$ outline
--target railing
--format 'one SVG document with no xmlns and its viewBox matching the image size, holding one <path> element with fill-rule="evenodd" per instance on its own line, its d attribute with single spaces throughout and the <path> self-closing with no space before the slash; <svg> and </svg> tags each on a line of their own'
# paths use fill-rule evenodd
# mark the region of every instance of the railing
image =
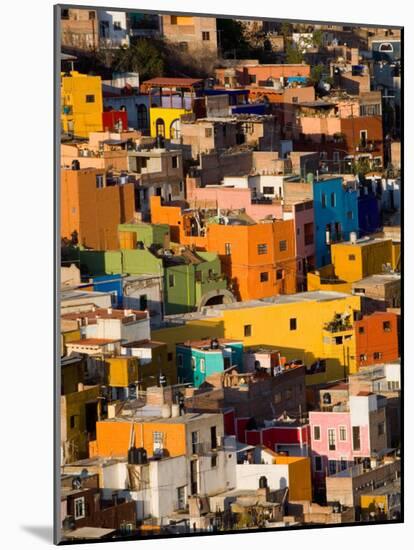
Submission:
<svg viewBox="0 0 414 550">
<path fill-rule="evenodd" d="M 368 141 L 370 142 L 363 143 L 359 143 L 356 147 L 356 151 L 359 152 L 369 152 L 376 151 L 380 148 L 378 148 L 378 143 L 374 141 Z"/>
</svg>

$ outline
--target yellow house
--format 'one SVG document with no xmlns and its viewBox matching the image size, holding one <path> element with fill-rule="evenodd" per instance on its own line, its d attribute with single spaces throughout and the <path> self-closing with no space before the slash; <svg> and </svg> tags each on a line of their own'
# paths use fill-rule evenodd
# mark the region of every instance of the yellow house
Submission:
<svg viewBox="0 0 414 550">
<path fill-rule="evenodd" d="M 101 77 L 82 74 L 76 71 L 72 71 L 69 73 L 62 73 L 61 78 L 61 123 L 63 132 L 72 134 L 78 137 L 88 137 L 90 132 L 101 132 L 103 129 L 102 118 L 103 106 Z"/>
<path fill-rule="evenodd" d="M 312 501 L 312 489 L 311 474 L 310 459 L 306 457 L 283 456 L 279 455 L 273 459 L 273 463 L 279 465 L 288 465 L 289 487 L 289 501 Z"/>
<path fill-rule="evenodd" d="M 359 240 L 354 243 L 349 242 L 343 243 L 332 244 L 331 249 L 332 263 L 334 267 L 335 274 L 338 278 L 350 283 L 354 282 L 374 274 L 383 272 L 383 266 L 389 264 L 390 267 L 395 267 L 396 260 L 398 255 L 393 250 L 393 243 L 391 239 L 365 239 Z"/>
<path fill-rule="evenodd" d="M 126 387 L 137 382 L 138 380 L 138 371 L 139 359 L 135 357 L 117 356 L 119 357 L 108 357 L 106 360 L 108 367 L 107 373 L 109 386 L 118 387 Z"/>
<path fill-rule="evenodd" d="M 192 314 L 183 325 L 153 331 L 153 337 L 167 343 L 169 352 L 175 356 L 175 345 L 186 340 L 219 337 L 244 341 L 244 347 L 263 345 L 275 346 L 289 360 L 300 359 L 308 366 L 321 362 L 322 368 L 314 369 L 314 373 L 307 376 L 306 384 L 312 385 L 340 379 L 345 376 L 349 367 L 344 359 L 344 351 L 338 349 L 332 350 L 333 346 L 324 341 L 323 332 L 327 323 L 331 322 L 336 314 L 348 314 L 352 321 L 353 311 L 360 311 L 360 297 L 336 292 L 309 292 L 290 295 L 281 295 L 261 301 L 250 301 L 216 306 L 213 310 L 209 310 L 209 316 Z"/>
<path fill-rule="evenodd" d="M 155 107 L 150 107 L 150 127 L 151 137 L 156 137 L 159 135 L 167 139 L 175 139 L 179 137 L 180 133 L 180 116 L 191 112 L 191 110 L 187 110 L 183 108 Z"/>
<path fill-rule="evenodd" d="M 352 283 L 347 282 L 337 278 L 333 264 L 329 264 L 317 269 L 316 271 L 307 273 L 307 290 L 310 291 L 318 291 L 316 290 L 350 293 L 352 292 Z"/>
</svg>

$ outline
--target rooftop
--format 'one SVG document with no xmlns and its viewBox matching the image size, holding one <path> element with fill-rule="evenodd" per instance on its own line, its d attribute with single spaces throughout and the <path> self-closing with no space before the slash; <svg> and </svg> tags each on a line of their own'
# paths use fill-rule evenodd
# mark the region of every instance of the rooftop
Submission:
<svg viewBox="0 0 414 550">
<path fill-rule="evenodd" d="M 147 340 L 142 340 L 129 342 L 124 344 L 122 344 L 122 348 L 142 348 L 153 349 L 162 346 L 163 346 L 167 345 L 163 342 L 151 340 L 145 339 Z"/>
<path fill-rule="evenodd" d="M 131 415 L 133 422 L 138 423 L 142 422 L 149 423 L 184 424 L 203 419 L 217 417 L 218 413 L 197 413 L 187 412 L 176 417 L 163 418 L 161 412 L 161 407 L 154 406 L 150 405 L 138 406 L 134 408 L 133 402 L 129 402 L 123 409 L 126 413 L 129 410 L 134 411 L 133 415 L 127 414 L 106 419 L 101 421 L 107 423 L 131 423 Z"/>
<path fill-rule="evenodd" d="M 145 86 L 152 86 L 157 87 L 155 86 L 176 87 L 190 87 L 202 84 L 204 82 L 200 79 L 185 78 L 163 77 L 157 77 L 141 82 Z"/>
<path fill-rule="evenodd" d="M 71 341 L 66 344 L 68 346 L 74 345 L 79 346 L 101 346 L 112 343 L 120 342 L 122 340 L 116 339 L 93 338 L 85 338 L 83 339 Z"/>
<path fill-rule="evenodd" d="M 90 311 L 83 311 L 67 313 L 61 315 L 62 320 L 72 320 L 74 321 L 87 319 L 89 324 L 96 324 L 99 319 L 118 319 L 124 324 L 146 319 L 149 317 L 146 311 L 131 310 L 127 309 L 123 310 L 110 308 L 106 309 L 102 308 L 95 308 Z"/>
<path fill-rule="evenodd" d="M 400 282 L 402 276 L 398 273 L 386 273 L 384 274 L 375 274 L 360 280 L 356 281 L 353 285 L 354 286 L 376 285 L 380 285 L 389 283 L 394 282 Z"/>
</svg>

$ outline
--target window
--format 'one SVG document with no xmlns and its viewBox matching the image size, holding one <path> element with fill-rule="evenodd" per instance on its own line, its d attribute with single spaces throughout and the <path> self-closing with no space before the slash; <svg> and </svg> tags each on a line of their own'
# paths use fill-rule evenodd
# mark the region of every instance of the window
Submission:
<svg viewBox="0 0 414 550">
<path fill-rule="evenodd" d="M 321 439 L 321 435 L 320 426 L 314 426 L 313 429 L 313 437 L 315 441 L 319 441 Z"/>
<path fill-rule="evenodd" d="M 296 96 L 292 97 L 292 103 L 298 103 L 298 98 L 299 97 Z"/>
<path fill-rule="evenodd" d="M 367 359 L 367 355 L 365 354 L 360 354 L 359 359 L 361 361 L 366 361 Z"/>
<path fill-rule="evenodd" d="M 250 337 L 252 333 L 252 328 L 250 324 L 248 325 L 244 325 L 244 336 L 246 337 Z"/>
<path fill-rule="evenodd" d="M 206 31 L 203 31 L 202 34 L 202 40 L 205 41 L 209 41 L 210 39 L 210 32 Z"/>
<path fill-rule="evenodd" d="M 156 121 L 155 125 L 156 127 L 156 135 L 158 136 L 165 137 L 165 124 L 163 119 L 162 118 L 158 118 Z"/>
<path fill-rule="evenodd" d="M 61 19 L 64 20 L 68 20 L 69 18 L 69 9 L 62 9 L 61 12 Z"/>
<path fill-rule="evenodd" d="M 212 128 L 205 128 L 205 137 L 208 138 L 212 137 Z"/>
<path fill-rule="evenodd" d="M 158 456 L 162 455 L 164 450 L 164 444 L 163 446 L 164 438 L 164 432 L 154 431 L 152 435 L 153 437 L 153 455 Z"/>
<path fill-rule="evenodd" d="M 168 281 L 169 279 L 169 288 L 174 287 L 175 283 L 175 278 L 174 274 L 169 274 Z"/>
<path fill-rule="evenodd" d="M 89 20 L 95 20 L 95 12 L 93 11 L 89 11 L 88 16 Z"/>
<path fill-rule="evenodd" d="M 323 193 L 321 195 L 321 200 L 322 208 L 326 208 L 326 195 L 327 194 Z"/>
<path fill-rule="evenodd" d="M 332 192 L 331 195 L 331 207 L 335 207 L 336 205 L 336 197 L 334 192 Z"/>
<path fill-rule="evenodd" d="M 231 253 L 231 243 L 225 243 L 225 253 L 226 255 L 230 255 Z"/>
<path fill-rule="evenodd" d="M 171 25 L 177 25 L 177 16 L 171 16 Z"/>
<path fill-rule="evenodd" d="M 388 381 L 387 384 L 388 390 L 399 390 L 399 382 L 397 381 Z"/>
<path fill-rule="evenodd" d="M 258 255 L 262 255 L 267 253 L 267 244 L 263 243 L 264 244 L 258 244 L 257 247 L 257 251 Z"/>
<path fill-rule="evenodd" d="M 340 463 L 340 469 L 341 471 L 346 470 L 348 466 L 348 462 L 346 458 L 341 458 Z"/>
<path fill-rule="evenodd" d="M 353 213 L 352 211 L 348 211 L 347 214 L 347 219 L 352 220 L 353 218 Z"/>
<path fill-rule="evenodd" d="M 379 47 L 379 51 L 382 52 L 393 52 L 393 45 L 390 43 L 381 43 Z"/>
<path fill-rule="evenodd" d="M 74 516 L 75 520 L 82 519 L 80 518 L 85 518 L 86 514 L 85 513 L 85 497 L 80 497 L 82 498 L 78 498 L 74 499 Z"/>
<path fill-rule="evenodd" d="M 311 221 L 310 223 L 306 223 L 304 226 L 304 234 L 305 246 L 307 246 L 313 244 L 314 240 L 313 229 L 313 224 Z"/>
<path fill-rule="evenodd" d="M 334 151 L 333 154 L 333 161 L 335 162 L 339 162 L 340 160 L 340 153 L 338 151 Z"/>
<path fill-rule="evenodd" d="M 137 108 L 137 124 L 139 129 L 142 129 L 147 128 L 148 123 L 147 110 L 146 106 L 144 104 L 140 104 Z"/>
<path fill-rule="evenodd" d="M 378 360 L 382 358 L 382 352 L 374 352 L 373 354 L 373 358 L 374 360 Z"/>
<path fill-rule="evenodd" d="M 283 279 L 284 274 L 283 269 L 277 269 L 276 272 L 276 279 L 279 280 Z"/>
<path fill-rule="evenodd" d="M 218 446 L 217 441 L 217 430 L 216 426 L 211 426 L 210 429 L 210 435 L 211 445 L 211 449 L 217 449 Z"/>
<path fill-rule="evenodd" d="M 167 358 L 168 362 L 171 362 L 173 359 L 173 354 L 172 352 L 168 352 L 167 354 Z"/>
<path fill-rule="evenodd" d="M 184 510 L 186 506 L 186 486 L 182 486 L 177 488 L 177 509 L 180 510 Z"/>
<path fill-rule="evenodd" d="M 261 272 L 260 275 L 260 282 L 268 282 L 269 278 L 269 276 L 268 272 Z"/>
<path fill-rule="evenodd" d="M 206 359 L 202 358 L 200 360 L 200 371 L 201 373 L 205 373 L 205 360 Z"/>
<path fill-rule="evenodd" d="M 335 460 L 328 460 L 328 471 L 329 475 L 333 475 L 337 473 L 337 461 Z"/>
<path fill-rule="evenodd" d="M 335 429 L 328 429 L 328 447 L 330 451 L 336 450 L 336 438 Z"/>
<path fill-rule="evenodd" d="M 145 311 L 146 310 L 148 306 L 148 302 L 147 295 L 145 294 L 139 297 L 140 302 L 140 306 L 139 306 L 141 311 Z"/>
<path fill-rule="evenodd" d="M 379 424 L 378 422 L 378 436 L 383 436 L 385 433 L 385 424 L 384 422 L 380 422 Z"/>
<path fill-rule="evenodd" d="M 75 428 L 76 424 L 76 417 L 75 415 L 71 415 L 70 418 L 70 427 L 71 429 Z"/>
<path fill-rule="evenodd" d="M 263 189 L 263 194 L 266 195 L 274 195 L 274 187 L 272 186 L 264 186 Z"/>
<path fill-rule="evenodd" d="M 191 432 L 191 436 L 192 452 L 193 454 L 197 454 L 199 449 L 199 432 L 197 431 L 193 431 L 195 432 Z"/>
<path fill-rule="evenodd" d="M 122 30 L 122 26 L 121 22 L 117 21 L 114 21 L 113 26 L 114 31 L 120 31 Z"/>
<path fill-rule="evenodd" d="M 358 451 L 361 449 L 360 434 L 360 427 L 358 426 L 353 426 L 352 429 L 353 445 L 353 449 L 354 451 Z"/>
<path fill-rule="evenodd" d="M 194 372 L 196 369 L 196 361 L 195 357 L 191 357 L 191 367 Z"/>
<path fill-rule="evenodd" d="M 356 260 L 356 256 L 354 254 L 350 254 L 349 256 L 348 254 L 348 260 L 350 261 L 354 261 Z"/>
<path fill-rule="evenodd" d="M 256 75 L 249 75 L 250 83 L 256 83 Z"/>
<path fill-rule="evenodd" d="M 102 174 L 98 174 L 97 176 L 96 174 L 96 188 L 99 189 L 103 188 L 104 186 L 104 178 Z"/>
<path fill-rule="evenodd" d="M 297 319 L 295 318 L 290 318 L 289 322 L 290 326 L 290 330 L 292 331 L 297 330 Z"/>
<path fill-rule="evenodd" d="M 389 321 L 384 321 L 383 324 L 383 328 L 384 332 L 391 332 L 391 322 Z"/>
<path fill-rule="evenodd" d="M 341 336 L 335 336 L 333 342 L 334 340 L 335 345 L 341 345 L 343 342 L 343 337 Z"/>
<path fill-rule="evenodd" d="M 85 99 L 86 103 L 94 103 L 95 101 L 95 96 L 92 94 L 87 94 Z"/>
<path fill-rule="evenodd" d="M 172 168 L 177 168 L 178 166 L 178 157 L 176 156 L 172 156 Z"/>
<path fill-rule="evenodd" d="M 362 326 L 358 327 L 358 333 L 360 334 L 364 334 L 365 330 L 366 329 Z"/>
<path fill-rule="evenodd" d="M 347 439 L 346 427 L 344 426 L 340 426 L 339 429 L 339 440 L 342 441 L 346 441 Z"/>
<path fill-rule="evenodd" d="M 287 242 L 286 240 L 283 240 L 279 241 L 279 250 L 280 252 L 288 250 L 287 249 Z"/>
<path fill-rule="evenodd" d="M 183 365 L 183 356 L 180 352 L 178 355 L 177 353 L 177 365 L 178 367 L 182 367 Z"/>
<path fill-rule="evenodd" d="M 314 461 L 315 471 L 317 472 L 321 472 L 322 470 L 323 465 L 322 462 L 322 457 L 320 456 L 316 456 L 314 457 Z"/>
</svg>

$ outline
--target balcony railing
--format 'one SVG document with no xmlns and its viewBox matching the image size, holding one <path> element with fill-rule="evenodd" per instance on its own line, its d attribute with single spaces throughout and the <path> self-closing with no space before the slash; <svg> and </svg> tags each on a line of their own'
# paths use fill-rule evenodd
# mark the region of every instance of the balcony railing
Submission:
<svg viewBox="0 0 414 550">
<path fill-rule="evenodd" d="M 367 142 L 360 142 L 356 147 L 356 151 L 359 152 L 372 152 L 377 151 L 379 150 L 378 143 L 379 142 L 373 141 L 369 141 Z"/>
</svg>

